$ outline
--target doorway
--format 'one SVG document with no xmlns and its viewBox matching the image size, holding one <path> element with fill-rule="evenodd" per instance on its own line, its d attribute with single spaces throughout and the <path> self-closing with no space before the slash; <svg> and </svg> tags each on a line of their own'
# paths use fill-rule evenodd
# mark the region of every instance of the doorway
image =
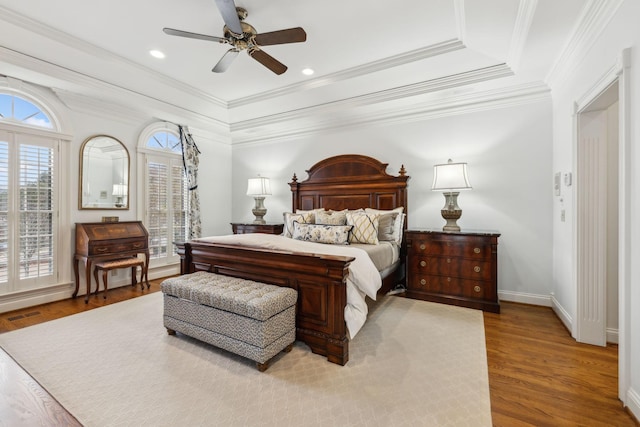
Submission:
<svg viewBox="0 0 640 427">
<path fill-rule="evenodd" d="M 618 301 L 618 238 L 619 234 L 618 217 L 619 198 L 618 194 L 619 156 L 619 89 L 617 79 L 578 112 L 577 162 L 576 167 L 577 201 L 577 310 L 576 341 L 602 346 L 606 346 L 607 342 L 618 343 L 619 318 Z"/>
</svg>

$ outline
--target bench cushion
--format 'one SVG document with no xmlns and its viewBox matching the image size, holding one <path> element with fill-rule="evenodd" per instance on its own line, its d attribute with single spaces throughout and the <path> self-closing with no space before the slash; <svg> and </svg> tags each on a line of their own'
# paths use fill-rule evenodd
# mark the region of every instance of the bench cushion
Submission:
<svg viewBox="0 0 640 427">
<path fill-rule="evenodd" d="M 124 258 L 109 260 L 101 261 L 94 263 L 94 266 L 99 269 L 116 269 L 129 267 L 140 266 L 144 266 L 144 260 L 134 257 L 130 257 L 128 258 Z"/>
<path fill-rule="evenodd" d="M 264 321 L 275 315 L 296 304 L 297 293 L 294 289 L 261 283 L 245 279 L 237 278 L 206 272 L 198 272 L 166 279 L 162 282 L 161 289 L 166 294 L 251 318 Z"/>
</svg>

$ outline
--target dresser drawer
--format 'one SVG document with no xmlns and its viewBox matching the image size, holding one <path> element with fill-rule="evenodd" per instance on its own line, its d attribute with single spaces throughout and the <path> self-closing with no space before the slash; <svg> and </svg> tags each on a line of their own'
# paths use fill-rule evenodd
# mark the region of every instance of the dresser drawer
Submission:
<svg viewBox="0 0 640 427">
<path fill-rule="evenodd" d="M 422 275 L 418 274 L 410 277 L 407 284 L 407 289 L 419 292 L 429 292 L 453 296 L 458 296 L 479 299 L 486 299 L 492 295 L 491 286 L 491 282 L 478 281 L 433 275 Z"/>
<path fill-rule="evenodd" d="M 488 261 L 474 260 L 461 258 L 445 257 L 426 257 L 410 255 L 408 258 L 408 266 L 409 272 L 417 274 L 433 274 L 445 276 L 449 276 L 479 280 L 490 280 L 492 276 L 492 263 Z"/>
<path fill-rule="evenodd" d="M 416 254 L 423 254 L 433 256 L 446 256 L 461 257 L 479 259 L 490 259 L 492 252 L 491 245 L 481 238 L 472 239 L 468 242 L 458 240 L 443 240 L 423 239 L 417 238 L 411 240 L 410 245 L 412 251 Z"/>
<path fill-rule="evenodd" d="M 147 247 L 147 243 L 143 240 L 134 240 L 132 241 L 102 242 L 97 243 L 94 245 L 89 244 L 89 255 L 115 254 L 132 251 L 138 251 L 143 249 Z"/>
</svg>

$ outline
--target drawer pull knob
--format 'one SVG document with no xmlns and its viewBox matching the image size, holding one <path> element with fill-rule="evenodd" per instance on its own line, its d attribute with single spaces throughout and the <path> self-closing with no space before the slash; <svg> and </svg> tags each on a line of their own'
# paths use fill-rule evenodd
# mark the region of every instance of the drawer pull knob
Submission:
<svg viewBox="0 0 640 427">
<path fill-rule="evenodd" d="M 451 282 L 451 277 L 448 277 L 447 280 L 447 282 Z"/>
<path fill-rule="evenodd" d="M 425 284 L 426 286 L 426 281 L 425 279 L 421 279 L 420 282 L 420 284 L 424 286 Z"/>
<path fill-rule="evenodd" d="M 421 249 L 419 250 L 425 250 L 426 248 L 425 244 L 420 244 L 419 248 Z"/>
<path fill-rule="evenodd" d="M 475 266 L 474 269 L 475 272 L 478 273 L 482 270 L 481 269 L 479 266 Z"/>
<path fill-rule="evenodd" d="M 421 267 L 425 267 L 427 265 L 426 261 L 422 260 L 421 262 L 420 260 L 420 265 Z"/>
<path fill-rule="evenodd" d="M 449 263 L 451 263 L 451 259 L 449 258 L 447 258 L 447 263 L 451 264 Z"/>
<path fill-rule="evenodd" d="M 481 250 L 479 249 L 481 248 L 475 247 L 477 248 L 473 248 L 475 249 L 473 250 L 475 254 L 479 254 Z"/>
<path fill-rule="evenodd" d="M 476 285 L 474 288 L 474 290 L 477 294 L 478 293 L 481 291 L 481 287 Z"/>
</svg>

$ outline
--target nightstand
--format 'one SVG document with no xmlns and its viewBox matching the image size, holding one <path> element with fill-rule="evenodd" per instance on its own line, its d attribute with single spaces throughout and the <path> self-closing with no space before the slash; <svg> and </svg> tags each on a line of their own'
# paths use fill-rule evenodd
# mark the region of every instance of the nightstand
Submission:
<svg viewBox="0 0 640 427">
<path fill-rule="evenodd" d="M 283 233 L 284 223 L 268 223 L 264 224 L 244 223 L 231 223 L 232 229 L 234 234 L 262 233 L 267 234 L 274 234 L 278 235 Z"/>
<path fill-rule="evenodd" d="M 432 230 L 406 230 L 405 235 L 407 250 L 407 284 L 406 297 L 479 309 L 496 313 L 500 312 L 497 290 L 497 248 L 499 233 L 491 232 L 447 232 Z"/>
</svg>

